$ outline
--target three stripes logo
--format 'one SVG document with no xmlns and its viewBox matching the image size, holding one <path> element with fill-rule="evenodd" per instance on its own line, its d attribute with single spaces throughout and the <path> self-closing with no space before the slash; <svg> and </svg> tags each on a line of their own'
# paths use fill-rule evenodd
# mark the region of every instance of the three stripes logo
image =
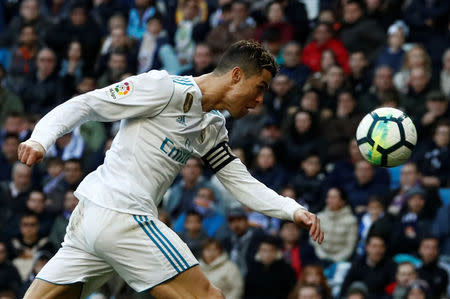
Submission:
<svg viewBox="0 0 450 299">
<path fill-rule="evenodd" d="M 233 160 L 237 158 L 234 156 L 227 142 L 222 142 L 208 152 L 202 159 L 206 165 L 210 167 L 215 173 L 217 172 L 228 164 Z"/>
</svg>

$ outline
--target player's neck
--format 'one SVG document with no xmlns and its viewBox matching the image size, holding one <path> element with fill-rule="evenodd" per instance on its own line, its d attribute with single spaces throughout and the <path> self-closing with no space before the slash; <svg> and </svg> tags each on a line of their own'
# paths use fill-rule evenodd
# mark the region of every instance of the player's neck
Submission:
<svg viewBox="0 0 450 299">
<path fill-rule="evenodd" d="M 194 79 L 201 91 L 202 95 L 202 111 L 207 112 L 213 110 L 221 110 L 226 109 L 223 100 L 225 95 L 228 88 L 228 84 L 226 82 L 226 76 L 214 75 L 213 73 L 209 73 L 195 78 Z"/>
</svg>

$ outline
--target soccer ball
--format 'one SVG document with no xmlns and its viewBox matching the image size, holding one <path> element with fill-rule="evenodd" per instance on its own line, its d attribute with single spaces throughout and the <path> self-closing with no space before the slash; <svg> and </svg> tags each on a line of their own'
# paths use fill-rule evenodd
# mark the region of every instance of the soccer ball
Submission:
<svg viewBox="0 0 450 299">
<path fill-rule="evenodd" d="M 358 146 L 362 155 L 367 161 L 376 166 L 388 167 L 392 167 L 400 165 L 408 160 L 417 142 L 417 134 L 415 126 L 410 118 L 403 112 L 395 108 L 383 107 L 375 110 L 365 116 L 360 123 L 357 129 L 356 136 Z"/>
</svg>

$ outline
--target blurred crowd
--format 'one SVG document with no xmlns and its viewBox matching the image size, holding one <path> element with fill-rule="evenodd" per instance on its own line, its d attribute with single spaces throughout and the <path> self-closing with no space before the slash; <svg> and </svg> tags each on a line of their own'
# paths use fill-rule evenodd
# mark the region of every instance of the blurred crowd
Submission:
<svg viewBox="0 0 450 299">
<path fill-rule="evenodd" d="M 322 245 L 312 244 L 306 231 L 289 222 L 267 217 L 239 204 L 199 159 L 190 159 L 161 201 L 159 218 L 175 230 L 193 251 L 207 277 L 229 298 L 357 299 L 388 298 L 445 298 L 449 293 L 448 275 L 450 268 L 450 77 L 450 0 L 279 0 L 273 1 L 211 0 L 3 0 L 0 6 L 0 299 L 21 298 L 35 276 L 61 245 L 69 218 L 78 201 L 73 192 L 83 177 L 100 165 L 119 127 L 118 123 L 87 122 L 56 141 L 47 153 L 44 162 L 31 168 L 17 162 L 17 145 L 29 137 L 37 121 L 51 109 L 74 96 L 118 82 L 129 76 L 155 69 L 166 69 L 170 74 L 198 76 L 212 71 L 222 52 L 236 40 L 257 39 L 273 54 L 281 68 L 264 97 L 264 103 L 239 120 L 232 119 L 224 110 L 232 149 L 248 168 L 253 176 L 282 195 L 292 197 L 320 218 L 326 236 Z M 357 125 L 364 115 L 378 107 L 398 107 L 413 119 L 418 132 L 418 143 L 409 162 L 400 167 L 389 169 L 373 167 L 361 157 L 354 135 Z M 138 296 L 120 278 L 115 277 L 90 298 L 134 298 Z"/>
</svg>

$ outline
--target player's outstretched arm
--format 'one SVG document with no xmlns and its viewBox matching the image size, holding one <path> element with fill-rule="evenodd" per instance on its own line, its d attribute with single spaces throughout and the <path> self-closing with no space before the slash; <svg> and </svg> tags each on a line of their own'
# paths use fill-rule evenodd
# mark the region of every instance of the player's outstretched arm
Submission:
<svg viewBox="0 0 450 299">
<path fill-rule="evenodd" d="M 46 151 L 43 146 L 39 143 L 35 141 L 29 140 L 23 142 L 19 145 L 18 152 L 18 159 L 23 163 L 29 166 L 31 166 L 36 163 L 38 163 L 42 161 Z"/>
<path fill-rule="evenodd" d="M 236 199 L 246 206 L 256 211 L 272 217 L 294 221 L 297 224 L 309 229 L 311 238 L 320 244 L 324 237 L 320 227 L 320 222 L 318 218 L 315 214 L 309 212 L 294 200 L 290 198 L 282 196 L 278 194 L 251 176 L 247 169 L 240 160 L 233 156 L 226 142 L 222 142 L 212 149 L 203 157 L 203 161 L 212 168 L 223 185 Z"/>
</svg>

